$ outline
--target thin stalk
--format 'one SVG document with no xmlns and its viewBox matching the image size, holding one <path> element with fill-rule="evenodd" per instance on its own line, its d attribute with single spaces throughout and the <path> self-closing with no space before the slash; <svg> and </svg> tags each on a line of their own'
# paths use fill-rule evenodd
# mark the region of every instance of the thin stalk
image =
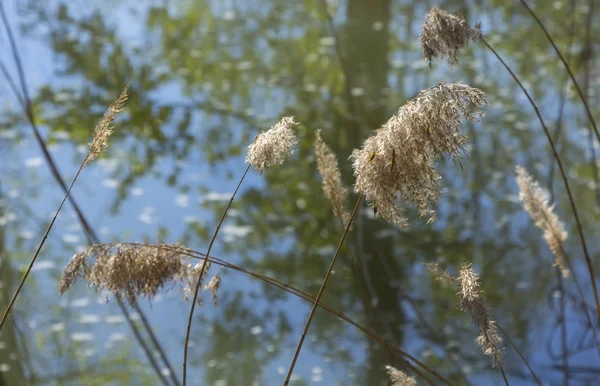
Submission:
<svg viewBox="0 0 600 386">
<path fill-rule="evenodd" d="M 150 247 L 172 251 L 197 259 L 208 261 L 219 266 L 243 273 L 256 278 L 268 284 L 279 288 L 291 294 L 314 304 L 317 303 L 319 307 L 342 320 L 348 323 L 356 328 L 368 337 L 379 343 L 399 358 L 406 361 L 410 360 L 448 386 L 453 386 L 449 381 L 434 370 L 418 360 L 406 351 L 395 346 L 372 330 L 366 327 L 361 325 L 348 316 L 322 302 L 317 302 L 314 296 L 308 293 L 278 280 L 262 274 L 248 270 L 225 261 L 217 257 L 211 256 L 207 258 L 205 254 L 186 248 L 179 247 L 175 249 L 166 245 L 151 245 L 140 243 L 128 242 L 130 243 L 118 243 L 116 244 Z M 103 244 L 107 246 L 112 244 Z M 412 367 L 409 362 L 409 366 Z"/>
<path fill-rule="evenodd" d="M 358 199 L 352 212 L 351 217 L 346 226 L 336 250 L 315 301 L 305 325 L 303 332 L 299 341 L 293 358 L 288 371 L 284 385 L 288 386 L 294 368 L 308 331 L 316 310 L 318 304 L 324 292 L 331 273 L 344 241 L 347 235 L 363 197 L 362 193 Z"/>
<path fill-rule="evenodd" d="M 529 370 L 531 374 L 534 378 L 536 382 L 539 386 L 543 386 L 540 380 L 535 373 L 526 359 L 522 353 L 506 332 L 497 324 L 496 326 L 503 334 L 508 341 L 511 346 L 513 347 L 524 363 Z"/>
<path fill-rule="evenodd" d="M 598 128 L 594 119 L 587 101 L 569 65 L 563 56 L 560 50 L 556 45 L 553 39 L 541 21 L 536 14 L 527 4 L 524 0 L 519 0 L 523 5 L 529 12 L 543 31 L 546 37 L 552 46 L 557 55 L 567 71 L 585 108 L 587 115 L 595 133 L 598 140 L 600 143 L 600 134 Z"/>
<path fill-rule="evenodd" d="M 198 295 L 202 283 L 202 279 L 206 266 L 207 260 L 204 260 L 196 285 L 193 300 L 191 306 L 187 327 L 184 349 L 183 374 L 183 386 L 186 386 L 187 374 L 187 356 L 193 316 Z M 209 256 L 213 245 L 222 224 L 242 183 L 252 164 L 248 164 L 248 165 L 237 186 L 223 213 L 215 231 L 210 242 L 206 256 Z"/>
<path fill-rule="evenodd" d="M 564 74 L 564 78 L 560 80 L 559 87 L 560 92 L 559 97 L 559 102 L 558 115 L 556 119 L 556 126 L 553 133 L 553 137 L 558 149 L 560 134 L 563 127 L 563 119 L 566 101 L 567 86 L 569 79 L 568 74 Z M 572 58 L 572 48 L 575 35 L 575 18 L 572 18 L 569 29 L 569 33 L 567 45 L 567 62 L 570 62 Z M 554 182 L 555 160 L 552 159 L 549 171 L 547 184 L 550 195 L 550 202 L 554 202 Z M 574 14 L 576 6 L 576 0 L 571 0 L 569 11 L 569 14 Z M 591 165 L 596 169 L 597 169 L 597 165 Z M 598 191 L 598 184 L 596 188 Z"/>
<path fill-rule="evenodd" d="M 37 258 L 59 214 L 70 193 L 73 186 L 81 172 L 84 164 L 82 163 L 79 168 L 76 174 L 60 204 L 47 229 L 26 271 L 19 284 L 17 289 L 14 294 L 7 308 L 4 313 L 0 322 L 0 331 L 4 325 L 11 310 Z"/>
<path fill-rule="evenodd" d="M 496 57 L 510 74 L 521 89 L 534 109 L 550 145 L 552 152 L 560 171 L 570 204 L 576 223 L 579 236 L 584 256 L 590 276 L 596 305 L 597 320 L 600 324 L 600 300 L 598 295 L 594 273 L 591 259 L 589 254 L 585 237 L 583 231 L 583 227 L 579 215 L 562 162 L 558 153 L 551 135 L 541 115 L 537 106 L 527 90 L 519 79 L 508 65 L 483 37 L 481 40 L 484 44 Z"/>
<path fill-rule="evenodd" d="M 564 283 L 562 278 L 562 274 L 559 268 L 556 268 L 555 270 L 557 277 L 558 284 L 560 293 L 560 321 L 562 325 L 561 334 L 562 357 L 563 365 L 563 386 L 569 386 L 569 376 L 568 347 L 568 336 L 566 316 L 565 292 Z"/>
<path fill-rule="evenodd" d="M 594 344 L 596 348 L 599 357 L 600 359 L 600 345 L 595 327 L 589 314 L 590 314 L 589 308 L 585 299 L 584 293 L 582 288 L 577 277 L 577 274 L 573 266 L 569 257 L 565 252 L 563 247 L 561 243 L 560 247 L 568 267 L 570 271 L 577 289 L 579 295 L 581 299 L 584 312 L 593 336 Z"/>
<path fill-rule="evenodd" d="M 506 386 L 509 386 L 509 383 L 504 370 L 502 365 L 499 361 L 498 364 L 498 366 L 501 373 Z"/>
</svg>

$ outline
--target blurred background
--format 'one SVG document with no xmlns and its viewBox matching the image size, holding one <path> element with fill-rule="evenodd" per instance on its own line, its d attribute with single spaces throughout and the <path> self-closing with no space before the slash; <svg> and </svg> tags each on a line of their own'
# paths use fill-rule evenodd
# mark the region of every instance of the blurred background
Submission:
<svg viewBox="0 0 600 386">
<path fill-rule="evenodd" d="M 106 154 L 83 171 L 72 195 L 99 241 L 178 242 L 204 253 L 219 216 L 243 172 L 246 149 L 258 133 L 290 114 L 298 121 L 299 148 L 290 163 L 262 175 L 250 172 L 212 250 L 214 255 L 316 294 L 343 230 L 322 190 L 312 145 L 317 128 L 338 157 L 346 185 L 353 183 L 349 154 L 408 100 L 439 81 L 462 81 L 487 93 L 486 115 L 480 122 L 465 124 L 469 155 L 461 164 L 439 162 L 444 192 L 436 223 L 428 225 L 409 207 L 410 230 L 404 231 L 380 221 L 363 205 L 323 300 L 404 349 L 458 385 L 503 385 L 502 377 L 476 345 L 477 330 L 468 315 L 459 311 L 455 290 L 436 283 L 422 263 L 437 262 L 454 273 L 468 261 L 481 276 L 483 293 L 494 317 L 528 359 L 545 385 L 598 385 L 600 364 L 575 286 L 558 275 L 550 251 L 519 202 L 514 167 L 522 164 L 549 190 L 570 235 L 567 246 L 591 305 L 591 287 L 564 189 L 539 122 L 515 83 L 482 44 L 472 44 L 453 67 L 437 61 L 430 70 L 421 56 L 420 33 L 425 14 L 433 5 L 463 15 L 472 26 L 481 21 L 484 35 L 526 82 L 557 142 L 569 174 L 596 269 L 600 271 L 598 230 L 600 199 L 596 142 L 583 108 L 556 55 L 536 23 L 518 1 L 502 0 L 150 0 L 146 1 L 86 0 L 1 0 L 5 16 L 0 29 L 0 59 L 6 71 L 0 81 L 0 304 L 4 310 L 63 195 L 19 101 L 25 99 L 18 69 L 21 65 L 34 121 L 62 177 L 69 183 L 85 155 L 96 123 L 128 82 L 132 83 L 126 109 L 119 117 Z M 137 306 L 121 308 L 114 299 L 81 283 L 59 298 L 57 281 L 70 257 L 89 243 L 83 225 L 70 204 L 64 208 L 0 337 L 0 385 L 177 385 L 181 379 L 185 329 L 190 305 L 174 287 Z M 311 305 L 241 273 L 223 270 L 217 307 L 205 292 L 195 314 L 190 349 L 189 385 L 282 385 Z M 293 385 L 387 385 L 386 364 L 411 372 L 398 359 L 350 325 L 320 310 L 312 325 L 293 378 Z M 529 1 L 570 63 L 598 119 L 600 5 L 596 0 Z M 532 385 L 533 380 L 513 349 L 506 348 L 504 363 L 511 385 Z M 7 23 L 12 29 L 20 63 L 12 55 Z"/>
</svg>

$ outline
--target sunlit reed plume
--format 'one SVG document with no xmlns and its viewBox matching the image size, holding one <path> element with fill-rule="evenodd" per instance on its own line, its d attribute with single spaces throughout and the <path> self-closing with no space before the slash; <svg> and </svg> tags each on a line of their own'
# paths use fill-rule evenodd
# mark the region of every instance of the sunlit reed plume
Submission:
<svg viewBox="0 0 600 386">
<path fill-rule="evenodd" d="M 108 140 L 113 131 L 111 124 L 117 114 L 121 112 L 128 97 L 127 93 L 129 88 L 129 83 L 124 89 L 117 100 L 110 106 L 95 128 L 94 132 L 93 139 L 90 145 L 89 151 L 82 165 L 85 166 L 94 159 L 106 149 L 108 145 Z"/>
<path fill-rule="evenodd" d="M 457 285 L 457 280 L 450 273 L 442 268 L 439 264 L 435 263 L 427 263 L 425 264 L 430 272 L 437 281 L 445 285 Z"/>
<path fill-rule="evenodd" d="M 391 366 L 386 366 L 386 369 L 390 378 L 391 386 L 416 386 L 416 380 L 413 378 Z"/>
<path fill-rule="evenodd" d="M 185 249 L 178 245 L 146 245 L 96 244 L 74 255 L 64 271 L 61 279 L 59 289 L 62 296 L 80 277 L 98 290 L 105 290 L 110 292 L 120 299 L 124 298 L 130 302 L 134 302 L 139 295 L 150 299 L 156 295 L 158 291 L 170 285 L 179 284 L 184 290 L 184 295 L 192 291 L 188 287 L 195 285 L 198 279 L 198 269 L 188 264 L 185 255 Z M 211 291 L 215 297 L 218 286 L 212 285 Z"/>
<path fill-rule="evenodd" d="M 209 291 L 211 292 L 213 304 L 216 305 L 218 304 L 218 291 L 220 287 L 221 280 L 220 277 L 220 273 L 217 273 L 206 285 L 204 289 Z"/>
<path fill-rule="evenodd" d="M 484 115 L 481 108 L 485 103 L 484 94 L 481 90 L 459 83 L 448 83 L 440 82 L 436 86 L 420 92 L 418 96 L 401 107 L 396 115 L 392 116 L 376 134 L 365 141 L 361 149 L 355 149 L 351 157 L 356 178 L 354 190 L 365 195 L 367 202 L 376 209 L 383 219 L 406 228 L 408 224 L 401 207 L 396 204 L 397 197 L 416 204 L 422 216 L 428 217 L 430 222 L 435 219 L 435 211 L 431 205 L 438 203 L 440 192 L 439 183 L 440 177 L 434 166 L 435 160 L 448 154 L 452 158 L 458 157 L 467 138 L 461 133 L 461 118 L 472 120 Z"/>
<path fill-rule="evenodd" d="M 343 186 L 337 158 L 331 151 L 321 137 L 320 130 L 316 132 L 315 148 L 316 152 L 317 166 L 323 181 L 323 190 L 326 196 L 333 206 L 334 215 L 339 218 L 344 226 L 347 224 L 350 218 L 350 213 L 347 208 L 347 189 Z"/>
<path fill-rule="evenodd" d="M 570 274 L 565 259 L 563 246 L 567 238 L 567 234 L 562 223 L 554 212 L 554 206 L 549 204 L 549 195 L 527 172 L 525 168 L 517 165 L 516 170 L 517 175 L 516 179 L 520 190 L 519 197 L 527 211 L 537 227 L 543 231 L 543 236 L 555 257 L 555 265 L 558 266 L 563 276 L 567 278 Z"/>
<path fill-rule="evenodd" d="M 471 314 L 473 321 L 480 329 L 480 334 L 476 341 L 486 355 L 490 355 L 493 359 L 495 364 L 500 364 L 502 339 L 499 334 L 496 324 L 491 315 L 481 296 L 478 278 L 470 265 L 464 265 L 460 270 L 458 279 L 460 289 L 458 293 L 460 300 L 460 310 L 467 311 Z"/>
<path fill-rule="evenodd" d="M 248 151 L 246 159 L 246 163 L 250 164 L 256 169 L 262 172 L 274 166 L 280 165 L 292 155 L 294 148 L 298 142 L 293 130 L 297 124 L 292 117 L 284 117 L 275 125 L 268 130 L 260 133 L 252 144 L 248 146 Z"/>
<path fill-rule="evenodd" d="M 458 51 L 466 46 L 472 41 L 476 41 L 482 38 L 482 34 L 478 25 L 474 28 L 469 27 L 464 19 L 459 14 L 451 14 L 438 8 L 432 8 L 426 16 L 424 24 L 422 28 L 421 41 L 424 58 L 430 66 L 433 60 L 437 57 L 446 57 L 449 64 L 456 64 Z"/>
</svg>

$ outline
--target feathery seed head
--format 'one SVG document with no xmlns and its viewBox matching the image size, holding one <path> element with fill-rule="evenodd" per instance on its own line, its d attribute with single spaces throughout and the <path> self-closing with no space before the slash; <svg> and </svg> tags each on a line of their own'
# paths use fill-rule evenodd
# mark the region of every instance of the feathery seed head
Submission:
<svg viewBox="0 0 600 386">
<path fill-rule="evenodd" d="M 567 233 L 564 228 L 564 224 L 560 221 L 558 217 L 554 212 L 554 206 L 549 205 L 549 197 L 548 192 L 541 187 L 527 172 L 525 168 L 518 166 L 516 167 L 517 181 L 520 190 L 519 197 L 527 211 L 537 227 L 543 231 L 543 236 L 549 246 L 551 251 L 555 257 L 555 263 L 559 268 L 564 277 L 568 277 L 570 273 L 566 263 L 563 246 L 567 238 Z"/>
<path fill-rule="evenodd" d="M 466 46 L 472 41 L 476 41 L 482 38 L 482 34 L 478 25 L 474 28 L 469 27 L 464 19 L 459 14 L 451 14 L 438 8 L 432 8 L 426 16 L 424 25 L 422 29 L 421 40 L 424 58 L 430 66 L 434 58 L 439 57 L 446 57 L 449 64 L 456 64 L 458 51 Z"/>
<path fill-rule="evenodd" d="M 482 348 L 484 354 L 491 356 L 496 364 L 500 362 L 501 356 L 501 348 L 502 340 L 498 332 L 495 321 L 492 319 L 491 315 L 480 294 L 478 277 L 469 264 L 462 266 L 460 271 L 458 280 L 460 289 L 458 294 L 460 299 L 460 310 L 467 311 L 471 314 L 473 321 L 480 329 L 480 333 L 476 340 L 477 344 Z"/>
<path fill-rule="evenodd" d="M 383 219 L 406 228 L 408 224 L 402 209 L 396 205 L 397 195 L 402 199 L 416 204 L 422 216 L 427 216 L 432 221 L 435 217 L 435 211 L 431 205 L 438 202 L 440 193 L 439 183 L 440 177 L 434 166 L 434 160 L 448 154 L 453 158 L 459 156 L 467 138 L 460 132 L 462 116 L 470 121 L 484 115 L 481 108 L 485 103 L 484 94 L 481 90 L 458 83 L 448 83 L 440 82 L 435 86 L 421 92 L 418 96 L 401 107 L 396 115 L 392 116 L 385 125 L 365 141 L 361 149 L 355 149 L 352 154 L 354 173 L 356 180 L 354 188 L 355 192 L 364 194 L 368 203 L 377 209 Z"/>
<path fill-rule="evenodd" d="M 323 180 L 323 190 L 326 196 L 333 206 L 334 215 L 339 218 L 345 227 L 348 223 L 351 216 L 347 209 L 346 200 L 347 189 L 342 185 L 341 175 L 336 157 L 331 151 L 321 137 L 319 129 L 316 134 L 315 146 L 317 159 L 317 166 Z"/>
<path fill-rule="evenodd" d="M 221 280 L 220 279 L 220 273 L 217 273 L 206 285 L 204 289 L 209 291 L 211 292 L 213 304 L 216 305 L 218 304 L 218 291 L 220 287 Z"/>
<path fill-rule="evenodd" d="M 161 289 L 170 283 L 182 282 L 187 273 L 187 264 L 184 263 L 185 249 L 178 245 L 169 245 L 163 244 L 151 245 L 147 244 L 135 245 L 120 244 L 95 244 L 73 256 L 63 273 L 60 285 L 61 294 L 71 287 L 78 278 L 82 278 L 99 290 L 106 290 L 113 293 L 119 299 L 126 298 L 131 304 L 139 295 L 151 298 Z M 91 263 L 87 260 L 92 257 L 96 259 Z"/>
<path fill-rule="evenodd" d="M 409 377 L 408 375 L 403 372 L 398 370 L 391 366 L 386 366 L 386 369 L 390 378 L 391 386 L 416 386 L 416 381 L 413 377 Z"/>
<path fill-rule="evenodd" d="M 433 276 L 439 283 L 455 285 L 456 284 L 456 280 L 449 272 L 445 270 L 437 263 L 425 263 L 428 269 Z"/>
<path fill-rule="evenodd" d="M 86 250 L 76 253 L 71 259 L 68 264 L 65 268 L 59 284 L 59 292 L 61 296 L 76 282 L 78 278 L 85 278 L 89 276 L 90 271 L 90 267 L 88 266 L 86 261 L 90 254 L 90 249 L 86 249 Z"/>
<path fill-rule="evenodd" d="M 292 117 L 284 117 L 275 125 L 268 130 L 260 133 L 252 144 L 248 146 L 248 151 L 246 159 L 246 163 L 250 164 L 256 169 L 262 172 L 274 166 L 280 165 L 290 157 L 293 153 L 293 149 L 297 145 L 298 141 L 294 133 L 293 129 L 297 124 Z"/>
<path fill-rule="evenodd" d="M 129 84 L 127 84 L 117 100 L 111 105 L 95 128 L 92 142 L 90 144 L 90 148 L 82 166 L 85 166 L 94 159 L 108 147 L 108 140 L 113 131 L 110 125 L 118 113 L 122 111 L 125 103 L 128 97 L 127 95 Z"/>
</svg>

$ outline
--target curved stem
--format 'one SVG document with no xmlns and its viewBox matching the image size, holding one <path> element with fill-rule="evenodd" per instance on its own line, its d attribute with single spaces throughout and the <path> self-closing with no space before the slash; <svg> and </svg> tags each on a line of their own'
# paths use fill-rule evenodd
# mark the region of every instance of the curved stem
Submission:
<svg viewBox="0 0 600 386">
<path fill-rule="evenodd" d="M 150 247 L 172 251 L 194 258 L 208 261 L 219 266 L 243 273 L 256 278 L 268 284 L 281 289 L 291 294 L 314 304 L 316 303 L 320 307 L 331 314 L 348 323 L 356 328 L 368 337 L 383 345 L 387 349 L 395 355 L 404 361 L 410 360 L 436 378 L 441 382 L 448 386 L 453 386 L 448 380 L 432 369 L 401 348 L 396 347 L 372 330 L 366 327 L 361 325 L 348 316 L 322 302 L 316 302 L 314 296 L 308 293 L 278 280 L 262 274 L 248 270 L 242 267 L 227 262 L 217 257 L 211 256 L 207 258 L 205 254 L 193 250 L 188 248 L 183 248 L 179 246 L 175 249 L 167 245 L 150 245 L 142 243 L 129 242 L 125 243 L 102 244 L 105 245 L 114 245 L 118 244 L 125 245 Z M 408 363 L 411 368 L 414 366 Z"/>
<path fill-rule="evenodd" d="M 556 45 L 553 39 L 547 30 L 544 25 L 535 13 L 527 4 L 524 0 L 519 0 L 529 12 L 541 28 L 562 63 L 567 71 L 571 79 L 584 106 L 590 122 L 592 126 L 598 140 L 600 143 L 600 134 L 598 128 L 594 119 L 587 101 L 578 83 L 575 78 L 573 73 L 569 65 Z"/>
<path fill-rule="evenodd" d="M 522 353 L 507 333 L 497 324 L 496 325 L 496 326 L 503 334 L 508 341 L 511 346 L 513 347 L 524 363 L 539 386 L 543 386 L 540 380 L 535 373 L 526 359 Z"/>
<path fill-rule="evenodd" d="M 29 265 L 18 286 L 7 308 L 4 313 L 0 322 L 0 331 L 4 325 L 21 290 L 42 248 L 45 243 L 52 228 L 60 212 L 70 193 L 73 186 L 81 172 L 83 168 L 83 163 L 82 163 L 69 187 L 49 225 L 34 255 L 31 260 Z"/>
<path fill-rule="evenodd" d="M 481 40 L 484 44 L 496 57 L 510 74 L 521 89 L 534 109 L 550 145 L 553 155 L 556 160 L 568 197 L 573 214 L 575 219 L 580 240 L 584 256 L 590 276 L 596 305 L 597 320 L 600 324 L 600 300 L 598 295 L 592 263 L 588 250 L 586 240 L 583 232 L 583 228 L 571 189 L 561 160 L 549 131 L 541 115 L 537 106 L 527 90 L 519 79 L 505 61 L 500 56 L 489 44 L 483 37 Z"/>
<path fill-rule="evenodd" d="M 202 279 L 206 266 L 207 260 L 204 260 L 196 285 L 193 300 L 191 306 L 187 327 L 184 349 L 183 376 L 183 386 L 186 386 L 187 374 L 187 358 L 190 334 L 191 332 L 191 326 L 196 303 L 200 287 L 202 283 Z M 223 213 L 215 231 L 210 242 L 206 256 L 209 256 L 213 245 L 222 224 L 241 185 L 251 166 L 250 164 L 249 164 L 239 182 Z"/>
<path fill-rule="evenodd" d="M 352 212 L 351 217 L 346 226 L 334 255 L 317 296 L 305 325 L 303 332 L 299 341 L 293 358 L 288 371 L 284 385 L 288 385 L 294 368 L 305 339 L 319 302 L 324 292 L 331 273 L 344 241 L 348 233 L 356 213 L 359 207 L 363 197 L 362 193 L 358 199 Z"/>
</svg>

